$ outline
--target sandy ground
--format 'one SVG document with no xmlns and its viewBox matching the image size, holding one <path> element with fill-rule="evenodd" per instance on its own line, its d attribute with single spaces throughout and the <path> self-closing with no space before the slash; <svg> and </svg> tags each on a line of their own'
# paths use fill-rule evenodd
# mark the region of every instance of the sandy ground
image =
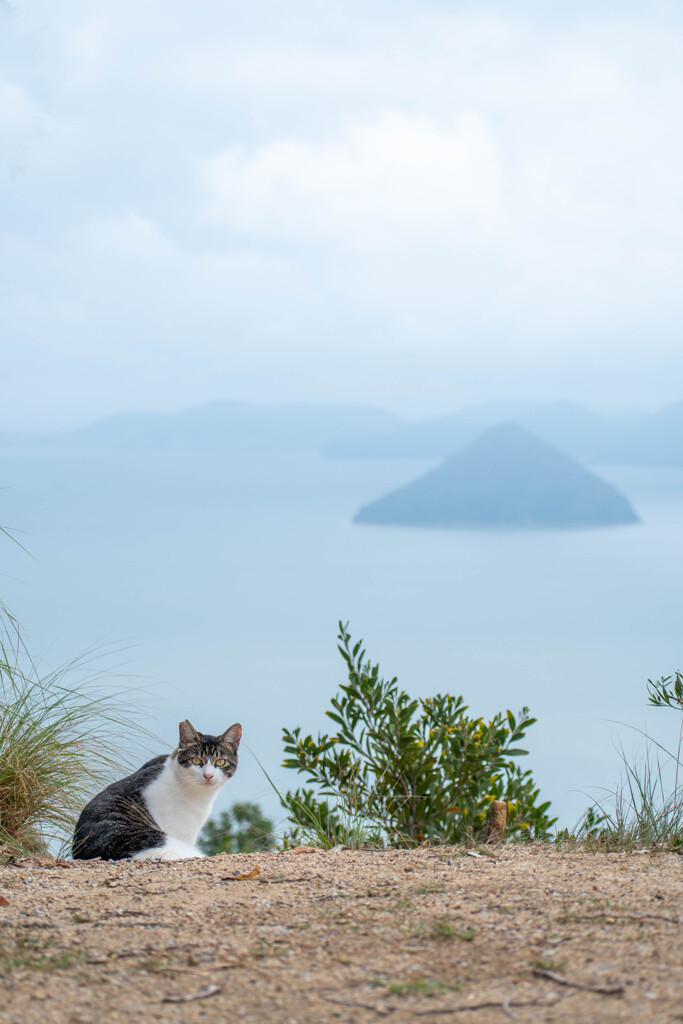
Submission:
<svg viewBox="0 0 683 1024">
<path fill-rule="evenodd" d="M 602 854 L 509 846 L 472 855 L 461 849 L 423 848 L 412 851 L 300 851 L 219 857 L 171 863 L 25 861 L 0 868 L 0 1021 L 13 1024 L 234 1021 L 291 1023 L 435 1020 L 548 1022 L 683 1021 L 683 858 L 673 854 Z"/>
</svg>

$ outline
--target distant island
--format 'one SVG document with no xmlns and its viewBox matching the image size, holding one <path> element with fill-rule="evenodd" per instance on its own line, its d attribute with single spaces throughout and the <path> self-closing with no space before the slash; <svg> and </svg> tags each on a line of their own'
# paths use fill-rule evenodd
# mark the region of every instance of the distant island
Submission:
<svg viewBox="0 0 683 1024">
<path fill-rule="evenodd" d="M 639 519 L 628 500 L 615 488 L 562 452 L 538 439 L 519 426 L 509 423 L 496 426 L 486 431 L 438 467 L 408 484 L 361 508 L 353 519 L 356 523 L 423 527 L 559 529 L 598 527 L 638 523 Z"/>
</svg>

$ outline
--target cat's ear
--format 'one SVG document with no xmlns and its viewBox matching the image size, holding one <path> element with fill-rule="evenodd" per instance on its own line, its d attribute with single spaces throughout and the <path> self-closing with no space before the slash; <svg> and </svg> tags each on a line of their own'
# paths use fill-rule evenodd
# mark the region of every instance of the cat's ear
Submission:
<svg viewBox="0 0 683 1024">
<path fill-rule="evenodd" d="M 186 747 L 199 741 L 199 735 L 189 721 L 185 720 L 179 724 L 179 747 L 182 748 Z"/>
<path fill-rule="evenodd" d="M 221 742 L 237 750 L 242 736 L 242 728 L 239 723 L 235 723 L 224 732 L 220 738 Z"/>
</svg>

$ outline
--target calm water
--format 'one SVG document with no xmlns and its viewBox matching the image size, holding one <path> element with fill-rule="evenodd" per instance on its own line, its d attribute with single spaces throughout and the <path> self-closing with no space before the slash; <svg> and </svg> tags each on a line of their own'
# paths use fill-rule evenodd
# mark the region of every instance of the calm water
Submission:
<svg viewBox="0 0 683 1024">
<path fill-rule="evenodd" d="M 563 824 L 572 824 L 587 804 L 586 789 L 614 784 L 619 775 L 616 737 L 632 751 L 636 735 L 608 719 L 646 729 L 673 747 L 679 725 L 673 712 L 646 709 L 645 681 L 682 666 L 680 588 L 683 565 L 683 472 L 604 470 L 634 503 L 644 525 L 586 532 L 510 533 L 427 531 L 354 526 L 349 520 L 358 506 L 418 474 L 425 463 L 329 462 L 313 456 L 158 454 L 24 454 L 0 454 L 0 523 L 21 529 L 33 559 L 3 541 L 1 594 L 48 663 L 57 665 L 96 643 L 133 641 L 135 647 L 108 660 L 125 668 L 146 691 L 146 713 L 153 731 L 174 743 L 178 719 L 189 717 L 200 730 L 219 731 L 237 719 L 243 723 L 247 749 L 223 805 L 233 799 L 256 799 L 274 813 L 277 807 L 254 754 L 281 785 L 296 784 L 296 776 L 280 768 L 282 725 L 317 730 L 344 671 L 335 642 L 337 620 L 349 619 L 352 635 L 365 637 L 369 655 L 411 693 L 461 692 L 477 715 L 528 704 L 539 721 L 528 734 L 529 764 Z"/>
</svg>

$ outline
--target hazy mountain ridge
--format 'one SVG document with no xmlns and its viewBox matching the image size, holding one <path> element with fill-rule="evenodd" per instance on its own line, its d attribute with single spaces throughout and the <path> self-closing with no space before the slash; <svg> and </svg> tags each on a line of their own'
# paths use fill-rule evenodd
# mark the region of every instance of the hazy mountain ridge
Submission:
<svg viewBox="0 0 683 1024">
<path fill-rule="evenodd" d="M 597 414 L 578 403 L 564 402 L 532 407 L 518 403 L 491 403 L 442 417 L 411 422 L 381 409 L 358 406 L 320 406 L 313 404 L 289 404 L 265 406 L 236 402 L 218 402 L 173 413 L 125 413 L 114 415 L 69 432 L 40 436 L 0 435 L 0 445 L 6 448 L 37 445 L 132 450 L 283 450 L 320 451 L 329 458 L 392 458 L 442 459 L 462 449 L 486 429 L 504 420 L 515 423 L 541 439 L 584 462 L 600 465 L 683 466 L 683 402 L 672 404 L 654 413 L 614 417 Z"/>
<path fill-rule="evenodd" d="M 353 521 L 367 524 L 462 528 L 580 528 L 635 523 L 640 521 L 627 499 L 609 484 L 564 453 L 539 440 L 516 424 L 500 424 L 479 435 L 475 440 L 436 468 L 408 484 L 361 508 Z"/>
<path fill-rule="evenodd" d="M 577 403 L 564 402 L 546 405 L 508 418 L 537 437 L 588 463 L 610 465 L 683 466 L 683 402 L 671 405 L 651 414 L 616 417 L 601 416 Z M 443 458 L 460 450 L 480 433 L 483 426 L 492 426 L 497 422 L 493 405 L 488 424 L 482 422 L 481 417 L 468 417 L 468 412 L 402 426 L 388 435 L 333 442 L 324 448 L 324 455 L 333 458 Z"/>
<path fill-rule="evenodd" d="M 262 406 L 236 402 L 217 402 L 172 413 L 125 413 L 111 416 L 70 432 L 34 439 L 34 443 L 89 448 L 113 448 L 137 450 L 160 450 L 177 449 L 210 451 L 275 449 L 296 450 L 316 450 L 335 439 L 351 439 L 371 433 L 375 436 L 394 430 L 403 422 L 390 412 L 358 406 L 324 406 L 297 404 L 277 406 Z"/>
</svg>

